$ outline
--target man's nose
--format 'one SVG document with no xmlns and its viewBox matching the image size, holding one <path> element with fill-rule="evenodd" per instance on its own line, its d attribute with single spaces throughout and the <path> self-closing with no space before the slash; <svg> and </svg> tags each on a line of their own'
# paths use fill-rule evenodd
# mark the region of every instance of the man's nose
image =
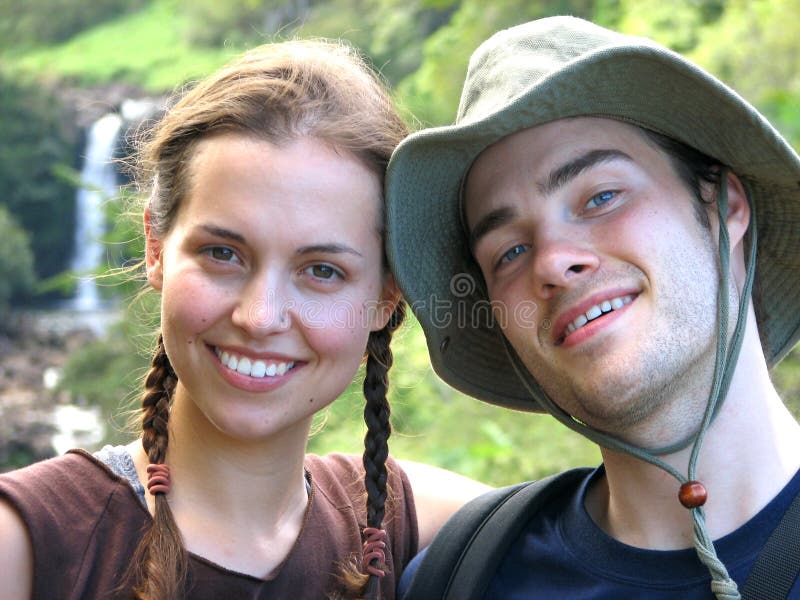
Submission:
<svg viewBox="0 0 800 600">
<path fill-rule="evenodd" d="M 534 278 L 536 294 L 543 299 L 547 299 L 561 290 L 574 285 L 597 269 L 600 261 L 598 255 L 582 240 L 573 232 L 569 230 L 556 232 L 552 231 L 543 236 L 538 236 L 534 250 L 535 254 L 531 273 Z"/>
</svg>

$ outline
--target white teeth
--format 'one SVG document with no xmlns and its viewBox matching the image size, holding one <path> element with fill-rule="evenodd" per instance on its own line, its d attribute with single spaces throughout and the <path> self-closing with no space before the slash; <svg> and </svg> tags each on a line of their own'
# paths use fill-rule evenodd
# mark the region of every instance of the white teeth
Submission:
<svg viewBox="0 0 800 600">
<path fill-rule="evenodd" d="M 629 295 L 618 297 L 608 301 L 604 301 L 599 305 L 592 306 L 586 313 L 580 315 L 565 327 L 567 336 L 603 314 L 613 310 L 617 310 L 630 303 L 634 299 Z"/>
<path fill-rule="evenodd" d="M 249 375 L 251 371 L 251 361 L 246 357 L 242 357 L 239 361 L 236 370 L 242 374 Z"/>
<path fill-rule="evenodd" d="M 256 360 L 253 364 L 250 373 L 251 377 L 259 377 L 259 378 L 264 376 L 266 372 L 266 366 L 265 362 L 260 360 Z"/>
<path fill-rule="evenodd" d="M 221 351 L 217 348 L 214 348 L 215 353 L 226 367 L 241 374 L 257 378 L 280 376 L 284 375 L 295 366 L 294 362 L 284 363 L 272 363 L 268 364 L 262 360 L 252 360 L 247 357 L 238 357 L 225 351 Z"/>
</svg>

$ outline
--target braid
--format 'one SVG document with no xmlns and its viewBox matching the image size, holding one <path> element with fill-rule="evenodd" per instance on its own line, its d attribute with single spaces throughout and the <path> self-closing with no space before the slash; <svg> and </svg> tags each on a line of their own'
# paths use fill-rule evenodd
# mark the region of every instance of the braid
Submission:
<svg viewBox="0 0 800 600">
<path fill-rule="evenodd" d="M 363 456 L 363 462 L 365 469 L 365 486 L 367 493 L 367 528 L 382 529 L 387 493 L 387 472 L 385 463 L 388 457 L 388 439 L 391 433 L 390 410 L 386 395 L 388 387 L 388 372 L 394 362 L 390 346 L 393 333 L 402 324 L 405 314 L 405 305 L 400 301 L 384 329 L 370 333 L 366 350 L 367 359 L 363 390 L 366 401 L 364 414 L 367 430 L 364 441 L 365 449 Z M 359 561 L 346 564 L 340 579 L 345 586 L 345 598 L 378 598 L 379 578 L 364 572 Z M 384 568 L 376 564 L 378 559 L 373 559 L 369 565 L 379 568 Z"/>
<path fill-rule="evenodd" d="M 183 597 L 183 591 L 187 568 L 187 557 L 180 535 L 165 494 L 154 494 L 155 507 L 152 525 L 144 534 L 136 550 L 125 580 L 133 584 L 136 598 L 143 600 L 171 600 Z M 145 383 L 145 391 L 142 401 L 142 444 L 151 464 L 164 464 L 168 445 L 168 425 L 170 402 L 177 383 L 177 379 L 163 345 L 163 338 L 159 336 L 158 342 Z"/>
<path fill-rule="evenodd" d="M 153 464 L 163 463 L 166 457 L 166 452 L 168 441 L 168 433 L 167 424 L 169 416 L 170 401 L 176 384 L 176 379 L 163 344 L 163 338 L 159 336 L 157 347 L 151 362 L 151 368 L 145 380 L 145 393 L 142 400 L 143 413 L 142 418 L 142 443 L 149 460 Z"/>
<path fill-rule="evenodd" d="M 364 418 L 368 428 L 365 437 L 365 448 L 363 459 L 365 470 L 365 484 L 367 491 L 367 526 L 379 529 L 383 520 L 386 495 L 387 474 L 385 464 L 388 454 L 388 439 L 391 433 L 390 414 L 390 407 L 386 397 L 388 386 L 388 372 L 394 362 L 390 344 L 393 333 L 400 325 L 404 317 L 404 306 L 399 305 L 384 328 L 370 334 L 367 346 L 367 362 L 363 389 L 366 400 Z"/>
</svg>

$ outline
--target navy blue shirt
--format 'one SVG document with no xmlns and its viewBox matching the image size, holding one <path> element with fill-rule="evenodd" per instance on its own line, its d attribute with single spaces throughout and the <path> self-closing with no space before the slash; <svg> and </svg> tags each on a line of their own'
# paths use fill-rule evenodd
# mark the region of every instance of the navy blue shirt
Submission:
<svg viewBox="0 0 800 600">
<path fill-rule="evenodd" d="M 486 598 L 508 600 L 539 598 L 568 598 L 572 600 L 585 600 L 602 598 L 708 600 L 712 598 L 709 573 L 693 549 L 670 551 L 645 550 L 626 545 L 609 536 L 595 524 L 584 507 L 585 492 L 592 481 L 603 474 L 603 466 L 588 475 L 576 488 L 567 489 L 538 512 L 512 546 L 490 584 Z M 732 577 L 741 588 L 765 542 L 793 500 L 800 492 L 800 471 L 779 494 L 753 518 L 735 531 L 714 542 L 716 551 Z M 420 561 L 420 555 L 409 564 L 401 579 L 397 597 L 402 598 Z M 790 600 L 800 600 L 800 578 L 791 589 Z"/>
</svg>

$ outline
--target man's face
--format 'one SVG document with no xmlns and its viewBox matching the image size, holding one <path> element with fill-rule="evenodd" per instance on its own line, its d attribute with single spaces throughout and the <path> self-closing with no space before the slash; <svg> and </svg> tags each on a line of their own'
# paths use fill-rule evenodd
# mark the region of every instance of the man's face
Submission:
<svg viewBox="0 0 800 600">
<path fill-rule="evenodd" d="M 668 158 L 634 126 L 604 118 L 577 118 L 552 122 L 510 135 L 483 152 L 470 170 L 465 190 L 465 210 L 475 257 L 485 278 L 493 305 L 503 309 L 502 329 L 525 364 L 552 399 L 572 415 L 597 428 L 622 435 L 632 441 L 673 442 L 665 423 L 685 433 L 695 424 L 705 404 L 715 352 L 717 270 L 716 247 L 709 231 L 698 223 L 691 194 L 675 173 Z M 515 307 L 536 302 L 535 319 L 517 319 Z"/>
</svg>

